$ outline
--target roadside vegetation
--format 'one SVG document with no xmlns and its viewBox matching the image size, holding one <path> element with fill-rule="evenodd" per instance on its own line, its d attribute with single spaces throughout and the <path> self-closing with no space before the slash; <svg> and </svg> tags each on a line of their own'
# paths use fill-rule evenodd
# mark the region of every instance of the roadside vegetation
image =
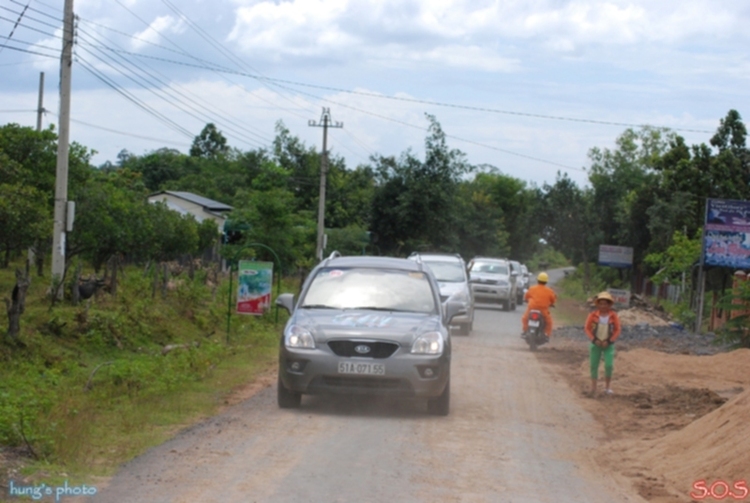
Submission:
<svg viewBox="0 0 750 503">
<path fill-rule="evenodd" d="M 105 291 L 77 306 L 50 303 L 46 281 L 33 281 L 28 297 L 21 336 L 17 341 L 0 346 L 0 444 L 16 448 L 34 461 L 30 469 L 75 474 L 102 474 L 167 438 L 178 429 L 216 411 L 230 391 L 245 383 L 273 363 L 285 313 L 275 325 L 273 312 L 260 317 L 234 315 L 229 335 L 226 331 L 228 283 L 225 278 L 217 285 L 211 285 L 208 271 L 197 271 L 192 280 L 184 273 L 173 280 L 166 296 L 152 294 L 152 278 L 140 268 L 127 267 L 115 297 Z M 8 292 L 14 279 L 8 270 L 0 271 L 0 288 Z M 297 285 L 285 284 L 292 291 Z"/>
<path fill-rule="evenodd" d="M 272 360 L 279 329 L 270 318 L 235 318 L 229 343 L 223 333 L 228 289 L 226 277 L 218 272 L 218 256 L 260 242 L 277 253 L 291 292 L 314 264 L 320 156 L 279 121 L 272 145 L 247 152 L 232 148 L 214 124 L 206 124 L 187 154 L 166 147 L 139 155 L 123 150 L 115 161 L 93 167 L 91 148 L 73 143 L 70 154 L 69 199 L 76 201 L 76 222 L 66 241 L 67 273 L 61 283 L 51 286 L 49 266 L 57 136 L 52 128 L 40 132 L 13 124 L 0 125 L 0 293 L 9 308 L 0 315 L 0 444 L 17 448 L 38 462 L 78 470 L 106 470 L 216 407 L 220 397 Z M 746 146 L 747 131 L 737 111 L 729 111 L 707 144 L 689 146 L 676 132 L 646 127 L 622 132 L 612 148 L 591 148 L 588 184 L 582 187 L 560 172 L 553 183 L 534 184 L 508 176 L 495 166 L 471 164 L 463 152 L 450 147 L 440 123 L 429 114 L 423 152 L 408 150 L 398 155 L 376 155 L 354 168 L 334 153 L 330 156 L 326 208 L 327 253 L 406 256 L 413 251 L 457 252 L 468 259 L 477 255 L 506 257 L 527 263 L 532 271 L 564 265 L 576 265 L 576 272 L 561 285 L 567 294 L 579 300 L 602 288 L 627 285 L 619 273 L 593 266 L 600 243 L 634 247 L 634 269 L 657 282 L 683 282 L 694 290 L 694 270 L 705 197 L 750 199 L 750 153 Z M 148 195 L 161 190 L 188 191 L 234 206 L 229 222 L 237 231 L 222 235 L 215 225 L 146 201 Z M 77 304 L 70 293 L 79 276 L 101 286 L 100 293 Z M 159 281 L 157 272 L 172 263 L 193 264 L 202 257 L 203 268 L 173 271 Z M 727 286 L 727 271 L 717 269 L 709 273 L 708 290 Z M 247 258 L 274 260 L 265 248 L 246 249 Z M 28 249 L 35 251 L 35 260 L 27 270 L 24 261 Z M 743 334 L 748 321 L 739 321 L 734 334 Z M 64 299 L 52 302 L 57 287 L 65 293 Z"/>
</svg>

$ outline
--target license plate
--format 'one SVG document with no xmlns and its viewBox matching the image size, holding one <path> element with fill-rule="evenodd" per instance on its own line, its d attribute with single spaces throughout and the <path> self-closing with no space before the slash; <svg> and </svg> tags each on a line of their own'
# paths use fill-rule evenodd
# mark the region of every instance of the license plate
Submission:
<svg viewBox="0 0 750 503">
<path fill-rule="evenodd" d="M 540 326 L 540 322 L 535 320 L 529 320 L 528 325 L 531 327 L 538 327 Z"/>
<path fill-rule="evenodd" d="M 341 361 L 338 365 L 338 373 L 343 374 L 375 375 L 385 375 L 385 364 L 350 362 Z"/>
</svg>

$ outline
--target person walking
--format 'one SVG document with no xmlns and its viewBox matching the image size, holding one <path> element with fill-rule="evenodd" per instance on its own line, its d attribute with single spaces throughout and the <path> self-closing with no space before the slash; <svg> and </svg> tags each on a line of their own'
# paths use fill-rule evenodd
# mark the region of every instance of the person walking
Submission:
<svg viewBox="0 0 750 503">
<path fill-rule="evenodd" d="M 553 325 L 549 308 L 553 306 L 557 299 L 555 292 L 547 285 L 549 278 L 547 272 L 540 272 L 537 277 L 538 284 L 530 287 L 524 297 L 527 302 L 527 308 L 522 318 L 522 339 L 528 331 L 528 319 L 530 310 L 539 310 L 544 318 L 545 322 L 545 334 L 548 339 L 551 337 Z"/>
<path fill-rule="evenodd" d="M 604 358 L 605 382 L 605 394 L 612 394 L 611 382 L 615 352 L 614 344 L 621 332 L 621 325 L 617 313 L 613 310 L 614 300 L 610 293 L 605 291 L 598 294 L 595 298 L 596 309 L 588 315 L 585 325 L 585 333 L 589 339 L 591 386 L 590 396 L 596 396 L 600 360 Z"/>
</svg>

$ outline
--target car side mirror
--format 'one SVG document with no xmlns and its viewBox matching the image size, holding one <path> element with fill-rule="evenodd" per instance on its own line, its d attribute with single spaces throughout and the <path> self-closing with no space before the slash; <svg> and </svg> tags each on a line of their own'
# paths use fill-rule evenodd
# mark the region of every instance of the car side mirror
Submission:
<svg viewBox="0 0 750 503">
<path fill-rule="evenodd" d="M 276 305 L 280 306 L 287 310 L 289 314 L 292 314 L 294 310 L 295 299 L 294 298 L 294 294 L 288 293 L 283 293 L 278 296 L 276 300 Z"/>
<path fill-rule="evenodd" d="M 510 277 L 516 277 L 518 276 L 518 272 L 516 271 L 512 271 L 510 275 L 512 276 Z"/>
<path fill-rule="evenodd" d="M 446 326 L 450 325 L 453 319 L 458 316 L 466 315 L 467 311 L 463 303 L 448 300 L 445 304 L 444 315 L 444 323 Z"/>
</svg>

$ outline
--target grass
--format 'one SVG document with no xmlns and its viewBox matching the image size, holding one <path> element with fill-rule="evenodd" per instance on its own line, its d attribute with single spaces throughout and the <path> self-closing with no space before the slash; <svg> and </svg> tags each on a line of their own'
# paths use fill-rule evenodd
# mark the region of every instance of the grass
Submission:
<svg viewBox="0 0 750 503">
<path fill-rule="evenodd" d="M 22 331 L 17 344 L 5 338 L 0 347 L 0 445 L 26 449 L 27 443 L 39 459 L 28 464 L 23 473 L 51 484 L 64 478 L 73 482 L 111 474 L 118 465 L 173 436 L 175 432 L 217 412 L 228 395 L 274 365 L 279 335 L 287 316 L 283 311 L 276 326 L 273 311 L 261 317 L 232 316 L 231 338 L 225 335 L 228 286 L 226 279 L 219 284 L 214 295 L 200 272 L 193 281 L 181 277 L 165 299 L 151 296 L 151 279 L 140 270 L 128 269 L 119 287 L 117 299 L 105 294 L 80 307 L 64 303 L 51 307 L 46 295 L 47 281 L 34 277 L 27 298 L 27 308 L 21 320 Z M 0 296 L 9 294 L 15 281 L 12 270 L 0 270 Z M 163 355 L 161 350 L 167 345 L 187 345 Z M 0 334 L 7 325 L 7 315 L 0 313 Z M 283 291 L 296 291 L 294 283 L 285 281 Z"/>
</svg>

